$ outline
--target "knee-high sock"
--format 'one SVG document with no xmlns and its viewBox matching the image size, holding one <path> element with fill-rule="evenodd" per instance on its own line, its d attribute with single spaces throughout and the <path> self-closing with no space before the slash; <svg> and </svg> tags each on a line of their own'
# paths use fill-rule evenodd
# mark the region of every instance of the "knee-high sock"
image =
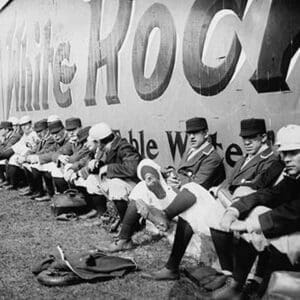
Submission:
<svg viewBox="0 0 300 300">
<path fill-rule="evenodd" d="M 89 204 L 90 208 L 97 210 L 97 211 L 99 215 L 103 215 L 106 212 L 107 208 L 107 200 L 105 196 L 104 195 L 88 194 Z"/>
<path fill-rule="evenodd" d="M 212 240 L 218 257 L 219 258 L 219 262 L 223 271 L 228 271 L 233 272 L 233 248 L 234 250 L 233 241 L 233 233 L 231 232 L 226 232 L 219 230 L 211 228 L 210 228 Z"/>
<path fill-rule="evenodd" d="M 28 184 L 31 191 L 34 191 L 34 185 L 33 176 L 32 172 L 25 168 L 24 167 L 25 178 L 26 176 L 27 184 Z"/>
<path fill-rule="evenodd" d="M 196 198 L 195 195 L 188 190 L 187 189 L 183 189 L 183 190 L 179 192 L 170 205 L 165 209 L 164 210 L 169 220 L 173 219 L 173 218 L 186 210 L 192 206 L 196 202 Z"/>
<path fill-rule="evenodd" d="M 268 264 L 270 253 L 267 249 L 258 254 L 258 259 L 254 275 L 257 277 L 263 278 L 264 276 L 264 274 Z"/>
<path fill-rule="evenodd" d="M 14 189 L 17 189 L 19 183 L 22 176 L 21 177 L 22 169 L 14 165 L 9 165 L 7 170 L 8 172 L 8 176 L 10 184 L 12 185 Z"/>
<path fill-rule="evenodd" d="M 32 168 L 33 186 L 34 187 L 33 190 L 41 195 L 45 193 L 44 191 L 43 184 L 43 180 L 42 173 L 38 170 L 34 168 Z"/>
<path fill-rule="evenodd" d="M 126 200 L 113 200 L 114 203 L 120 217 L 121 221 L 122 221 L 126 212 L 128 204 Z"/>
<path fill-rule="evenodd" d="M 122 226 L 119 236 L 120 239 L 124 239 L 129 240 L 134 232 L 139 226 L 139 220 L 141 216 L 140 215 L 137 211 L 135 201 L 130 201 L 123 219 Z"/>
<path fill-rule="evenodd" d="M 46 187 L 48 194 L 52 197 L 54 194 L 55 193 L 54 188 L 53 179 L 51 173 L 46 171 L 47 172 L 42 172 L 42 175 L 45 182 Z"/>
<path fill-rule="evenodd" d="M 234 250 L 232 254 L 233 256 L 233 276 L 236 281 L 242 286 L 245 282 L 249 273 L 258 254 L 257 250 L 253 247 L 253 245 L 247 242 L 241 238 L 238 239 L 234 238 Z"/>
<path fill-rule="evenodd" d="M 54 184 L 58 193 L 64 193 L 68 188 L 69 190 L 69 186 L 68 184 L 65 180 L 64 178 L 59 178 L 55 177 L 53 178 Z"/>
<path fill-rule="evenodd" d="M 170 256 L 167 263 L 166 262 L 166 267 L 171 270 L 178 270 L 181 261 L 188 245 L 194 232 L 190 225 L 185 220 L 180 217 L 179 216 L 178 220 L 175 236 Z"/>
<path fill-rule="evenodd" d="M 299 264 L 293 265 L 291 263 L 287 255 L 279 251 L 274 247 L 271 245 L 269 248 L 269 257 L 267 265 L 264 274 L 263 281 L 260 287 L 259 294 L 263 295 L 268 285 L 272 272 L 277 271 L 283 270 L 286 271 L 295 271 L 299 272 L 300 268 Z"/>
<path fill-rule="evenodd" d="M 3 182 L 6 178 L 6 174 L 5 176 L 6 170 L 6 165 L 4 164 L 2 165 L 0 165 L 0 178 Z"/>
</svg>

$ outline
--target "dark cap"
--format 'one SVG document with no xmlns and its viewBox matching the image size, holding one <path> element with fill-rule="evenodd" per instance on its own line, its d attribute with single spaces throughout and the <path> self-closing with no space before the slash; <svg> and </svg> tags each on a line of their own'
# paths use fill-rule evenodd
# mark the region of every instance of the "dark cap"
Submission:
<svg viewBox="0 0 300 300">
<path fill-rule="evenodd" d="M 43 130 L 47 129 L 48 127 L 47 119 L 43 119 L 41 120 L 40 120 L 35 123 L 34 124 L 34 129 L 37 133 L 42 131 Z"/>
<path fill-rule="evenodd" d="M 207 122 L 205 118 L 195 117 L 196 118 L 192 118 L 186 121 L 186 132 L 188 133 L 197 132 L 205 130 L 209 129 L 208 128 Z"/>
<path fill-rule="evenodd" d="M 252 118 L 250 119 L 245 119 L 241 121 L 241 130 L 240 135 L 241 137 L 245 137 L 254 136 L 258 134 L 264 134 L 266 133 L 266 129 L 265 120 L 263 119 L 258 119 Z"/>
<path fill-rule="evenodd" d="M 81 143 L 87 140 L 87 139 L 89 135 L 89 131 L 91 127 L 92 126 L 89 126 L 85 127 L 79 130 L 77 134 L 78 142 Z"/>
<path fill-rule="evenodd" d="M 67 131 L 73 130 L 78 128 L 82 126 L 82 124 L 80 118 L 76 118 L 72 117 L 73 118 L 69 118 L 65 120 L 65 127 Z"/>
<path fill-rule="evenodd" d="M 64 130 L 64 127 L 61 121 L 59 120 L 55 121 L 54 121 L 48 124 L 48 127 L 51 134 L 55 134 L 62 130 L 63 128 Z"/>
<path fill-rule="evenodd" d="M 2 121 L 0 124 L 0 129 L 12 129 L 12 125 L 13 126 L 11 122 L 6 121 Z"/>
</svg>

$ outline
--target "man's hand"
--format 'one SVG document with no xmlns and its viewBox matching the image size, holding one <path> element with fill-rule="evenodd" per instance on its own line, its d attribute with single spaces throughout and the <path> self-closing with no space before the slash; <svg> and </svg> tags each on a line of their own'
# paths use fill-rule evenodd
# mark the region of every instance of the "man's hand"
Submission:
<svg viewBox="0 0 300 300">
<path fill-rule="evenodd" d="M 27 161 L 32 164 L 36 164 L 39 163 L 39 159 L 38 155 L 28 155 L 27 157 Z"/>
<path fill-rule="evenodd" d="M 177 176 L 172 172 L 171 172 L 169 176 L 167 177 L 167 181 L 166 179 L 168 185 L 172 187 L 174 187 L 178 189 L 180 188 L 181 184 L 181 182 Z"/>
<path fill-rule="evenodd" d="M 82 177 L 85 181 L 87 178 L 90 174 L 88 166 L 81 168 L 78 172 L 79 176 Z"/>
<path fill-rule="evenodd" d="M 92 171 L 96 168 L 98 164 L 98 160 L 94 159 L 93 159 L 89 161 L 88 164 L 88 168 L 91 172 Z"/>
<path fill-rule="evenodd" d="M 59 161 L 64 165 L 68 163 L 69 161 L 69 156 L 65 155 L 60 155 L 58 158 Z"/>
<path fill-rule="evenodd" d="M 225 231 L 229 231 L 232 223 L 238 219 L 238 213 L 233 210 L 227 210 L 223 216 L 221 221 L 220 224 L 221 229 L 223 229 Z"/>
<path fill-rule="evenodd" d="M 244 232 L 247 231 L 247 226 L 245 221 L 241 221 L 237 220 L 235 221 L 231 224 L 230 229 L 232 231 Z"/>
<path fill-rule="evenodd" d="M 23 156 L 17 156 L 16 161 L 18 162 L 16 163 L 23 164 L 25 161 L 25 157 Z"/>
</svg>

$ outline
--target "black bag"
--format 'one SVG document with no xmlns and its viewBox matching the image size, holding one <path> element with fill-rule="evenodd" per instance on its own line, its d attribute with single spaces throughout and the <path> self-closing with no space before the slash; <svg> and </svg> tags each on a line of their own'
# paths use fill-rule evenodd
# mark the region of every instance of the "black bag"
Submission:
<svg viewBox="0 0 300 300">
<path fill-rule="evenodd" d="M 59 194 L 55 195 L 53 199 L 53 203 L 51 205 L 51 209 L 55 217 L 56 216 L 57 216 L 64 213 L 68 213 L 72 212 L 78 214 L 86 213 L 87 211 L 87 203 L 83 194 L 78 191 L 79 190 L 73 189 L 67 189 L 63 194 Z"/>
<path fill-rule="evenodd" d="M 180 278 L 174 285 L 170 291 L 169 295 L 169 299 L 190 299 L 188 298 L 197 299 L 212 299 L 215 291 L 222 289 L 226 284 L 229 277 L 211 267 L 205 266 L 198 266 L 184 269 L 183 272 L 184 276 L 179 277 Z"/>
</svg>

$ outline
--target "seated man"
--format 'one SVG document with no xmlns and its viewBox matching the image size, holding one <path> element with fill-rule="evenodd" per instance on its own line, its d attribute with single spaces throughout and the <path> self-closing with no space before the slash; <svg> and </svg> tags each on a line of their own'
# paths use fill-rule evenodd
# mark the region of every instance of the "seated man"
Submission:
<svg viewBox="0 0 300 300">
<path fill-rule="evenodd" d="M 51 171 L 56 167 L 52 160 L 54 154 L 63 146 L 68 142 L 68 136 L 63 125 L 61 120 L 56 120 L 52 122 L 48 122 L 48 128 L 51 135 L 55 142 L 55 143 L 51 151 L 36 154 L 33 159 L 35 162 L 34 168 L 36 169 L 35 176 L 41 177 L 44 179 L 47 191 L 46 193 L 43 188 L 40 190 L 41 195 L 35 198 L 36 201 L 49 201 L 55 192 L 53 184 L 53 179 Z"/>
<path fill-rule="evenodd" d="M 224 166 L 221 158 L 214 147 L 208 142 L 208 126 L 205 118 L 193 118 L 186 121 L 186 131 L 188 135 L 191 147 L 185 152 L 177 170 L 177 175 L 172 175 L 167 177 L 167 184 L 174 189 L 175 194 L 167 198 L 173 200 L 169 208 L 165 207 L 164 214 L 161 218 L 165 228 L 168 227 L 168 221 L 174 217 L 187 210 L 195 204 L 197 198 L 194 189 L 186 189 L 187 183 L 195 183 L 194 187 L 198 194 L 199 189 L 202 191 L 222 182 L 225 176 Z M 131 238 L 135 225 L 140 217 L 137 212 L 134 200 L 130 205 L 126 213 L 121 231 L 119 236 L 119 240 L 116 244 L 112 244 L 109 251 L 119 251 L 132 247 Z M 141 184 L 141 191 L 138 190 L 138 186 L 134 189 L 133 194 L 138 196 L 141 200 L 145 198 L 145 187 Z M 209 194 L 209 198 L 214 202 L 214 200 Z M 145 178 L 140 177 L 141 180 L 145 180 Z M 193 237 L 191 232 L 189 238 Z M 131 195 L 130 199 L 135 199 Z M 186 223 L 183 219 L 181 223 Z M 178 194 L 175 198 L 176 192 Z"/>
<path fill-rule="evenodd" d="M 82 127 L 81 119 L 72 117 L 65 120 L 65 128 L 68 137 L 68 141 L 55 152 L 53 153 L 52 158 L 53 163 L 51 170 L 52 176 L 55 184 L 56 190 L 60 193 L 62 193 L 69 188 L 68 183 L 64 180 L 63 176 L 64 176 L 63 171 L 66 164 L 68 164 L 69 160 L 72 155 L 80 150 L 83 144 L 77 142 L 77 133 Z"/>
<path fill-rule="evenodd" d="M 6 158 L 0 160 L 0 170 L 1 186 L 5 184 L 5 183 L 9 184 L 6 172 L 7 170 L 7 157 L 9 157 L 9 153 L 7 152 L 11 152 L 11 146 L 18 142 L 22 136 L 18 127 L 20 126 L 16 125 L 16 121 L 13 123 L 9 121 L 5 121 L 1 122 L 0 126 L 2 133 L 2 139 L 0 147 L 0 156 L 5 156 Z"/>
<path fill-rule="evenodd" d="M 265 121 L 262 119 L 253 119 L 245 119 L 241 121 L 240 135 L 242 138 L 244 146 L 245 154 L 242 158 L 237 161 L 233 169 L 228 177 L 220 186 L 212 188 L 211 191 L 222 203 L 226 207 L 230 205 L 236 195 L 244 194 L 248 194 L 255 191 L 255 190 L 273 185 L 277 179 L 283 168 L 283 165 L 280 160 L 278 155 L 267 145 L 267 139 Z M 263 181 L 259 179 L 271 165 L 273 172 Z"/>
<path fill-rule="evenodd" d="M 267 248 L 270 254 L 269 258 L 266 265 L 260 292 L 263 293 L 266 287 L 271 274 L 274 270 L 281 270 L 300 271 L 300 203 L 299 199 L 300 195 L 300 125 L 289 125 L 279 130 L 277 136 L 277 143 L 285 164 L 285 176 L 276 186 L 260 190 L 248 196 L 241 197 L 230 206 L 226 211 L 221 222 L 221 228 L 226 231 L 240 232 L 240 237 L 235 237 L 229 233 L 212 230 L 212 236 L 220 262 L 222 268 L 227 274 L 231 274 L 228 286 L 220 292 L 215 299 L 237 299 L 243 295 L 243 285 L 259 251 Z"/>
<path fill-rule="evenodd" d="M 115 205 L 121 220 L 122 220 L 126 211 L 127 207 L 128 196 L 138 181 L 137 172 L 137 166 L 141 160 L 141 156 L 135 148 L 125 139 L 115 134 L 110 127 L 110 126 L 105 123 L 99 123 L 93 126 L 92 126 L 89 132 L 89 139 L 93 141 L 97 144 L 96 158 L 88 163 L 90 171 L 97 175 L 92 174 L 87 178 L 86 183 L 87 192 L 91 195 L 104 195 L 107 199 L 112 201 Z"/>
<path fill-rule="evenodd" d="M 170 205 L 161 212 L 156 210 L 153 214 L 151 210 L 147 213 L 148 217 L 158 221 L 164 225 L 164 220 L 180 215 L 178 222 L 171 254 L 165 268 L 160 271 L 145 275 L 156 280 L 174 279 L 178 278 L 179 273 L 178 271 L 179 265 L 192 236 L 194 232 L 207 235 L 209 230 L 209 222 L 216 223 L 221 217 L 220 212 L 225 210 L 221 203 L 213 200 L 207 190 L 197 188 L 191 193 L 197 201 L 197 205 L 192 206 L 194 202 L 191 201 L 186 191 L 182 190 L 174 199 Z M 248 185 L 251 179 L 255 179 L 255 185 L 260 186 L 272 183 L 276 180 L 282 169 L 279 159 L 272 152 L 263 152 L 270 149 L 262 142 L 267 138 L 262 136 L 265 131 L 264 121 L 262 120 L 250 119 L 242 122 L 242 135 L 251 133 L 254 137 L 245 136 L 245 144 L 248 150 L 252 153 L 258 154 L 259 148 L 266 156 L 253 157 L 248 163 L 244 164 L 244 169 L 239 172 L 245 172 L 244 177 L 249 180 Z M 198 205 L 200 208 L 196 215 L 210 216 L 214 212 L 214 216 L 208 219 L 204 217 L 205 221 L 197 220 L 202 225 L 196 227 L 192 226 L 192 221 L 183 219 L 181 213 L 184 211 L 188 211 L 192 210 L 196 212 Z M 270 179 L 263 176 L 265 170 L 263 166 L 265 162 L 269 163 L 268 159 L 274 162 L 278 163 L 279 167 L 275 177 L 272 171 L 269 177 L 274 176 Z M 242 184 L 246 181 L 241 178 L 236 181 L 235 185 Z M 191 186 L 184 185 L 185 189 L 191 191 Z M 258 165 L 262 173 L 258 173 Z M 233 187 L 233 183 L 228 186 Z M 209 199 L 212 201 L 207 201 Z"/>
<path fill-rule="evenodd" d="M 87 141 L 89 135 L 90 125 L 79 130 L 77 133 L 76 151 L 69 158 L 67 163 L 64 168 L 64 178 L 72 188 L 74 188 L 78 190 L 85 195 L 85 199 L 88 205 L 89 211 L 85 214 L 80 216 L 81 219 L 86 219 L 95 217 L 102 214 L 106 212 L 106 198 L 102 195 L 92 195 L 87 193 L 86 188 L 86 180 L 89 175 L 87 171 L 87 165 L 90 160 L 94 159 L 95 151 L 94 145 L 90 145 Z"/>
<path fill-rule="evenodd" d="M 22 164 L 26 155 L 29 151 L 33 149 L 38 141 L 38 137 L 36 133 L 32 127 L 32 119 L 28 116 L 23 116 L 19 121 L 23 134 L 19 141 L 13 145 L 6 151 L 0 155 L 0 159 L 4 158 L 8 159 L 8 165 L 7 170 L 8 176 L 10 180 L 11 186 L 7 187 L 10 189 L 17 189 L 24 176 L 23 177 L 23 173 Z"/>
<path fill-rule="evenodd" d="M 39 141 L 33 149 L 27 153 L 25 157 L 25 161 L 23 164 L 24 169 L 27 180 L 29 186 L 19 192 L 19 196 L 31 196 L 33 199 L 41 197 L 44 195 L 43 180 L 42 176 L 39 175 L 39 171 L 35 167 L 38 162 L 38 156 L 52 151 L 56 149 L 55 141 L 53 137 L 49 132 L 47 119 L 43 119 L 34 123 L 34 129 L 37 134 L 39 138 Z"/>
<path fill-rule="evenodd" d="M 194 117 L 186 121 L 186 133 L 187 133 L 190 145 L 183 155 L 176 172 L 170 172 L 170 175 L 167 179 L 168 184 L 177 188 L 189 182 L 194 182 L 207 189 L 220 184 L 225 179 L 225 171 L 222 159 L 215 148 L 208 140 L 208 125 L 205 118 Z"/>
</svg>

